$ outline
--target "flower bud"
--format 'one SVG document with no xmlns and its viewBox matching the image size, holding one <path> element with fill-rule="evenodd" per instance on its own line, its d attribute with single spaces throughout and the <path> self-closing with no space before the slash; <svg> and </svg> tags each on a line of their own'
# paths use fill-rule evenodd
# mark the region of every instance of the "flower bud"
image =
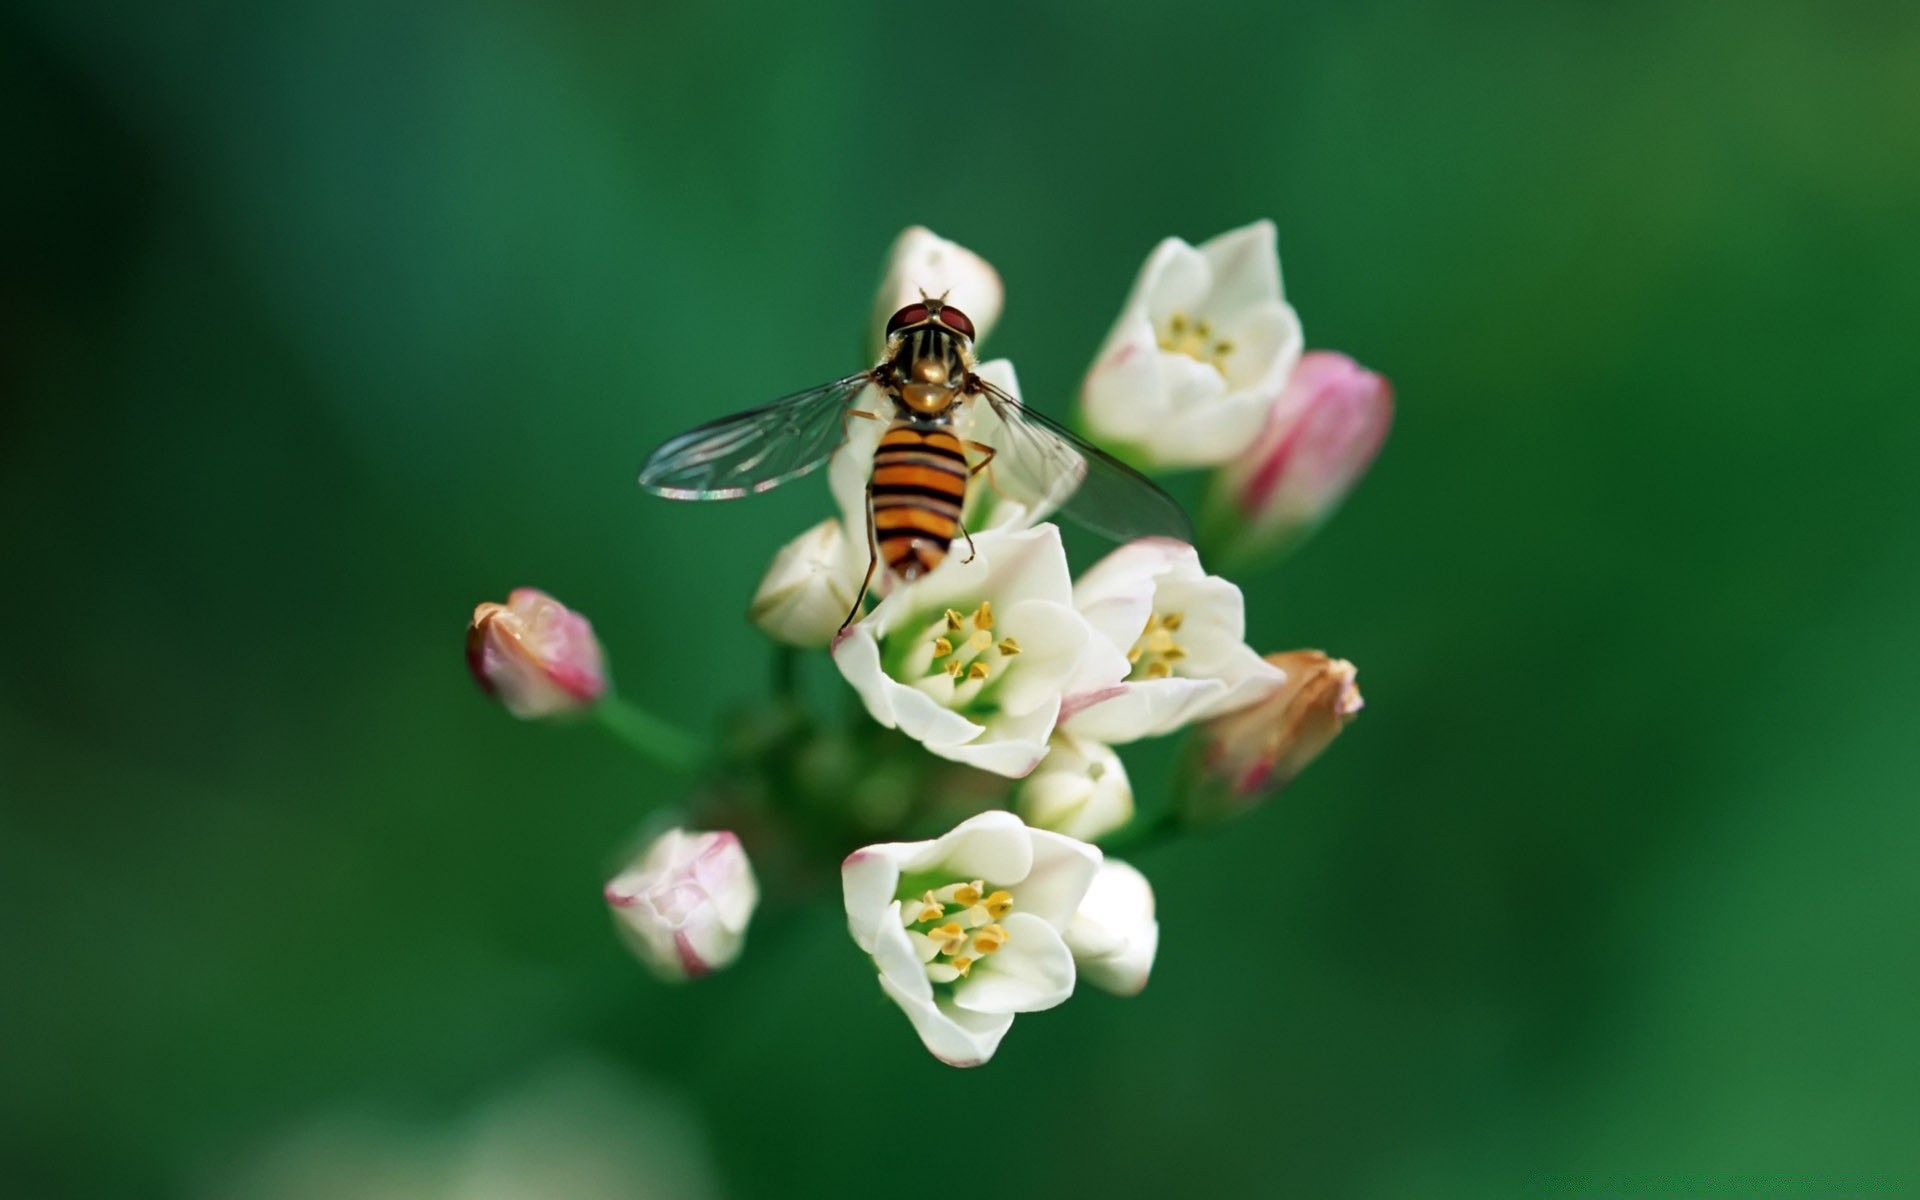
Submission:
<svg viewBox="0 0 1920 1200">
<path fill-rule="evenodd" d="M 1146 985 L 1157 950 L 1158 936 L 1154 895 L 1148 882 L 1138 870 L 1124 862 L 1108 857 L 1102 864 L 1065 933 L 1065 940 L 1074 957 L 1079 979 L 1116 995 L 1136 995 Z"/>
<path fill-rule="evenodd" d="M 923 297 L 942 298 L 970 318 L 975 330 L 974 344 L 984 341 L 1004 307 L 1004 289 L 997 271 L 980 256 L 917 225 L 904 230 L 890 248 L 882 282 L 876 295 L 870 328 L 872 339 L 870 347 L 876 358 L 884 348 L 884 332 L 888 319 L 901 308 Z"/>
<path fill-rule="evenodd" d="M 860 550 L 857 565 L 853 547 L 840 521 L 830 517 L 782 547 L 762 580 L 748 610 L 750 621 L 775 640 L 802 648 L 827 646 L 846 618 L 855 601 L 866 562 L 865 550 Z"/>
<path fill-rule="evenodd" d="M 1247 808 L 1282 789 L 1326 748 L 1363 705 L 1353 664 L 1314 650 L 1303 650 L 1265 655 L 1267 661 L 1287 672 L 1285 682 L 1263 699 L 1243 709 L 1214 718 L 1200 727 L 1187 773 L 1185 804 L 1190 815 L 1204 819 Z"/>
<path fill-rule="evenodd" d="M 1128 824 L 1134 814 L 1134 801 L 1126 771 L 1117 754 L 1108 745 L 1056 731 L 1043 763 L 1018 786 L 1012 807 L 1030 826 L 1050 830 L 1089 843 Z"/>
<path fill-rule="evenodd" d="M 1393 404 L 1390 383 L 1343 355 L 1323 350 L 1303 354 L 1258 438 L 1239 456 L 1216 472 L 1203 519 L 1212 559 L 1226 565 L 1245 565 L 1290 549 L 1330 516 L 1375 458 L 1390 428 Z"/>
<path fill-rule="evenodd" d="M 489 602 L 477 605 L 467 635 L 467 662 L 477 682 L 516 717 L 532 719 L 581 710 L 599 702 L 607 687 L 602 651 L 588 620 L 536 588 L 515 588 L 505 605 Z"/>
<path fill-rule="evenodd" d="M 699 977 L 730 964 L 742 949 L 746 928 L 759 897 L 756 881 L 744 849 L 733 832 L 690 832 L 675 827 L 654 840 L 631 865 L 606 885 L 604 893 L 622 937 L 633 952 L 657 977 L 670 982 Z"/>
</svg>

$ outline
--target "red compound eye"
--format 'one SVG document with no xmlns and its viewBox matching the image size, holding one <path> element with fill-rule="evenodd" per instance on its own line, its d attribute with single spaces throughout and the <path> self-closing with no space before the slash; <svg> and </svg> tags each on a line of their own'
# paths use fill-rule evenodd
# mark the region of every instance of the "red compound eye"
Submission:
<svg viewBox="0 0 1920 1200">
<path fill-rule="evenodd" d="M 970 341 L 976 337 L 974 324 L 962 311 L 950 305 L 942 307 L 938 317 L 944 324 Z"/>
<path fill-rule="evenodd" d="M 897 311 L 889 320 L 886 327 L 886 336 L 890 337 L 902 329 L 926 321 L 930 314 L 929 307 L 923 303 L 916 303 L 904 307 Z"/>
</svg>

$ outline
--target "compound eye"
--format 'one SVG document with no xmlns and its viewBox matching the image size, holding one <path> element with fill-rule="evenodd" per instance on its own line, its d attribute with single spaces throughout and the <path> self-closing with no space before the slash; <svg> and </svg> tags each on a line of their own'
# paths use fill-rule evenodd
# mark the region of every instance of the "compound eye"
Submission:
<svg viewBox="0 0 1920 1200">
<path fill-rule="evenodd" d="M 896 312 L 889 320 L 886 327 L 886 336 L 890 337 L 902 329 L 926 321 L 930 314 L 929 307 L 922 302 L 905 306 Z"/>
<path fill-rule="evenodd" d="M 940 320 L 951 329 L 971 341 L 976 337 L 974 324 L 962 311 L 948 304 L 942 308 L 939 314 Z"/>
</svg>

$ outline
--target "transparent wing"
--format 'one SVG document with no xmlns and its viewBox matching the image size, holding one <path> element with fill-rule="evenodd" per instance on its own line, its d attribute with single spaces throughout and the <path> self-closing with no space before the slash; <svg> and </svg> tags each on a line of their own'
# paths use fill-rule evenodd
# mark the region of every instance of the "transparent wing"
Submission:
<svg viewBox="0 0 1920 1200">
<path fill-rule="evenodd" d="M 667 498 L 689 500 L 731 499 L 762 492 L 811 472 L 826 461 L 845 435 L 845 412 L 872 379 L 870 370 L 778 399 L 768 404 L 700 425 L 666 441 L 650 455 L 639 473 L 639 483 L 644 489 Z"/>
<path fill-rule="evenodd" d="M 978 382 L 996 420 L 992 425 L 975 421 L 975 438 L 996 452 L 984 474 L 997 491 L 1040 515 L 1054 510 L 1084 527 L 1118 541 L 1157 536 L 1192 542 L 1192 524 L 1177 502 L 1155 483 L 989 382 Z"/>
</svg>

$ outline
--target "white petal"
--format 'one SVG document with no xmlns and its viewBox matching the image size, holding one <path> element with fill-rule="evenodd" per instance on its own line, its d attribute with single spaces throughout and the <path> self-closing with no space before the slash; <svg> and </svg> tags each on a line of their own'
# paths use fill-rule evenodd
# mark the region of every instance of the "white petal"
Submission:
<svg viewBox="0 0 1920 1200">
<path fill-rule="evenodd" d="M 1076 976 L 1073 957 L 1057 929 L 1032 914 L 1014 912 L 1000 922 L 1007 932 L 1007 942 L 1001 950 L 980 960 L 969 977 L 954 988 L 951 1001 L 959 1009 L 979 1013 L 1010 1013 L 1039 1011 L 1059 1005 L 1072 994 Z"/>
<path fill-rule="evenodd" d="M 1031 830 L 1031 870 L 1014 890 L 1016 910 L 1038 918 L 1056 928 L 1064 928 L 1080 904 L 1099 869 L 1103 856 L 1098 847 L 1051 831 Z"/>
<path fill-rule="evenodd" d="M 981 1065 L 990 1059 L 1013 1021 L 1013 1013 L 979 1013 L 959 1009 L 949 998 L 936 1002 L 906 991 L 887 976 L 880 976 L 880 983 L 886 993 L 906 1014 L 928 1051 L 950 1067 L 971 1067 Z"/>
<path fill-rule="evenodd" d="M 1210 279 L 1208 310 L 1213 313 L 1228 314 L 1267 301 L 1278 301 L 1282 296 L 1276 227 L 1272 221 L 1264 219 L 1218 235 L 1199 245 L 1198 251 L 1207 263 Z"/>
<path fill-rule="evenodd" d="M 1163 679 L 1130 681 L 1117 695 L 1076 712 L 1063 726 L 1075 734 L 1118 746 L 1171 732 L 1197 719 L 1195 715 L 1226 693 L 1226 685 L 1219 680 L 1170 677 Z"/>
<path fill-rule="evenodd" d="M 1015 797 L 1015 810 L 1032 826 L 1090 842 L 1127 825 L 1134 813 L 1133 797 L 1124 764 L 1109 746 L 1063 732 L 1056 732 L 1042 766 L 1020 786 Z"/>
<path fill-rule="evenodd" d="M 1106 860 L 1066 931 L 1066 941 L 1074 956 L 1082 979 L 1104 990 L 1124 995 L 1135 994 L 1144 987 L 1157 951 L 1158 934 L 1153 893 L 1145 877 L 1128 864 L 1114 859 Z"/>
<path fill-rule="evenodd" d="M 879 929 L 888 919 L 890 905 L 895 903 L 903 867 L 931 842 L 876 844 L 856 850 L 842 862 L 843 899 L 851 935 L 863 951 L 873 954 Z"/>
<path fill-rule="evenodd" d="M 990 810 L 963 821 L 948 833 L 931 842 L 918 844 L 916 852 L 905 861 L 906 870 L 916 872 L 942 869 L 951 873 L 955 879 L 979 879 L 1002 886 L 1025 879 L 1033 867 L 1033 850 L 1029 831 L 1016 815 L 1003 810 Z"/>
<path fill-rule="evenodd" d="M 842 624 L 857 595 L 866 560 L 864 551 L 856 556 L 839 520 L 830 517 L 782 547 L 760 583 L 749 609 L 749 619 L 778 641 L 801 647 L 825 647 Z"/>
<path fill-rule="evenodd" d="M 896 916 L 892 922 L 883 924 L 877 935 L 873 952 L 873 960 L 883 979 L 891 982 L 900 993 L 929 1001 L 933 998 L 933 990 L 917 950 Z M 897 914 L 897 907 L 891 911 Z"/>
</svg>

